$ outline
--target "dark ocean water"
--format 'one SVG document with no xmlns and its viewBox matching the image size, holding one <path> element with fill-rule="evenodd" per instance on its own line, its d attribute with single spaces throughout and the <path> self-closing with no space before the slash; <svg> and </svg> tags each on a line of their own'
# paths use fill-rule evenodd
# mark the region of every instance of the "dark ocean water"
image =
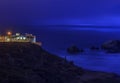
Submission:
<svg viewBox="0 0 120 83">
<path fill-rule="evenodd" d="M 43 47 L 48 48 L 46 49 L 59 50 L 64 50 L 68 47 L 72 45 L 76 45 L 80 48 L 88 48 L 94 45 L 95 46 L 99 46 L 103 43 L 107 41 L 112 40 L 120 39 L 120 29 L 116 29 L 102 28 L 90 28 L 74 27 L 36 27 L 28 29 L 25 31 L 29 31 L 31 33 L 35 34 L 37 36 L 37 40 L 40 41 L 42 41 L 43 45 Z"/>
<path fill-rule="evenodd" d="M 35 34 L 37 36 L 37 40 L 42 42 L 43 44 L 43 48 L 52 53 L 62 57 L 65 58 L 63 57 L 67 56 L 67 59 L 71 61 L 74 61 L 75 64 L 86 69 L 94 70 L 99 71 L 111 72 L 116 73 L 120 75 L 120 54 L 107 54 L 101 51 L 98 52 L 94 51 L 89 51 L 88 48 L 94 45 L 95 46 L 99 46 L 104 42 L 106 41 L 120 39 L 120 29 L 110 28 L 91 28 L 73 27 L 34 27 L 30 28 L 25 28 L 23 32 L 28 32 Z M 66 54 L 66 48 L 72 45 L 75 45 L 79 47 L 79 48 L 83 48 L 86 49 L 86 52 L 82 54 L 70 56 L 67 52 Z"/>
</svg>

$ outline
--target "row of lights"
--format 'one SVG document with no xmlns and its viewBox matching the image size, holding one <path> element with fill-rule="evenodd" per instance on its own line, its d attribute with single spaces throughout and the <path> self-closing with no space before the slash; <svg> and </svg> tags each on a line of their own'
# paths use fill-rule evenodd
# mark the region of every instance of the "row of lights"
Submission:
<svg viewBox="0 0 120 83">
<path fill-rule="evenodd" d="M 12 32 L 8 31 L 10 32 L 7 32 L 7 35 L 12 35 Z M 21 33 L 16 33 L 16 36 L 19 36 L 20 34 Z M 31 36 L 33 35 L 31 34 L 27 34 L 26 32 L 26 35 Z"/>
<path fill-rule="evenodd" d="M 26 37 L 17 37 L 18 41 L 19 39 L 23 40 L 21 39 L 26 40 Z"/>
<path fill-rule="evenodd" d="M 17 37 L 18 41 L 19 39 L 23 40 L 21 39 L 26 40 L 26 37 Z M 12 32 L 7 32 L 7 35 L 10 35 L 8 36 L 12 35 Z M 19 36 L 20 34 L 21 33 L 16 33 L 16 36 Z"/>
</svg>

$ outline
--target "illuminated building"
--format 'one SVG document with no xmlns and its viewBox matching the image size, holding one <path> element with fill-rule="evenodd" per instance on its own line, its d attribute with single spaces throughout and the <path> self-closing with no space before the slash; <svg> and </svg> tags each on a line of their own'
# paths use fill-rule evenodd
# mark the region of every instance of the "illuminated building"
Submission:
<svg viewBox="0 0 120 83">
<path fill-rule="evenodd" d="M 12 32 L 7 32 L 7 35 L 3 35 L 5 36 L 0 35 L 0 42 L 29 42 L 36 43 L 36 36 L 31 35 L 33 34 L 28 34 L 22 35 L 19 33 L 14 34 L 16 35 L 12 35 Z"/>
</svg>

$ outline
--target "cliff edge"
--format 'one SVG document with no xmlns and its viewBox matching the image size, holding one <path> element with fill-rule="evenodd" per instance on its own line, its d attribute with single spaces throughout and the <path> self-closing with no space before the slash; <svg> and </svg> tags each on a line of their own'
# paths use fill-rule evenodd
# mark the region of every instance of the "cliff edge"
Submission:
<svg viewBox="0 0 120 83">
<path fill-rule="evenodd" d="M 76 66 L 71 62 L 66 61 L 66 60 L 59 57 L 55 55 L 51 54 L 44 50 L 38 45 L 30 43 L 0 43 L 0 83 L 120 83 L 120 77 L 114 74 L 112 74 L 101 72 L 90 71 L 80 68 Z"/>
</svg>

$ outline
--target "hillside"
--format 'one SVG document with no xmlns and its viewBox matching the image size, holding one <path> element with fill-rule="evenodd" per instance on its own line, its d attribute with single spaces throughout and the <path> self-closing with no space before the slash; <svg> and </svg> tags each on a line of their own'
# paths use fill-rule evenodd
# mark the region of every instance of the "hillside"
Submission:
<svg viewBox="0 0 120 83">
<path fill-rule="evenodd" d="M 31 43 L 0 43 L 0 83 L 120 83 L 120 77 L 114 74 L 112 74 L 101 72 L 90 71 L 80 68 L 76 66 L 71 62 L 66 61 L 66 60 L 54 55 L 49 53 L 44 50 L 39 46 Z"/>
</svg>

